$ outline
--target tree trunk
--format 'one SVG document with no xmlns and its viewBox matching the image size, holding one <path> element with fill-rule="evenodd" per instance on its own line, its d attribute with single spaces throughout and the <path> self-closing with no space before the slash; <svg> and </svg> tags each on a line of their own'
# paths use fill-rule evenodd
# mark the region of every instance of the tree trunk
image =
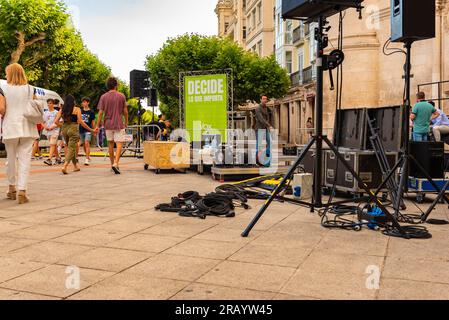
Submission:
<svg viewBox="0 0 449 320">
<path fill-rule="evenodd" d="M 37 42 L 43 41 L 46 37 L 46 33 L 41 33 L 35 37 L 28 41 L 25 41 L 25 35 L 23 32 L 19 31 L 20 32 L 16 32 L 16 37 L 18 41 L 18 43 L 16 49 L 11 53 L 11 57 L 10 64 L 19 62 L 22 55 L 25 52 L 26 48 L 32 45 Z"/>
</svg>

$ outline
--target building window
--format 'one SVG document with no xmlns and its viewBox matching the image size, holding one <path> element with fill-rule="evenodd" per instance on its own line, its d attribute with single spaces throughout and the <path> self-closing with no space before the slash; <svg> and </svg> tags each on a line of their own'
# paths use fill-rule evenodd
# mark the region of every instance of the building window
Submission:
<svg viewBox="0 0 449 320">
<path fill-rule="evenodd" d="M 292 53 L 291 51 L 287 51 L 286 54 L 286 60 L 285 58 L 286 64 L 286 69 L 289 74 L 291 74 L 293 70 L 293 64 Z"/>
<path fill-rule="evenodd" d="M 243 27 L 243 32 L 242 30 L 243 36 L 244 41 L 247 37 L 247 32 L 246 27 Z"/>
<path fill-rule="evenodd" d="M 257 7 L 258 15 L 258 23 L 259 25 L 262 21 L 262 3 L 259 3 Z"/>
<path fill-rule="evenodd" d="M 316 28 L 315 24 L 311 24 L 310 27 L 310 61 L 311 63 L 315 62 L 317 54 L 317 42 L 315 38 L 315 28 Z"/>
<path fill-rule="evenodd" d="M 257 45 L 258 49 L 257 50 L 259 56 L 262 56 L 263 46 L 262 40 L 260 41 L 259 41 Z"/>
<path fill-rule="evenodd" d="M 225 32 L 226 34 L 229 28 L 229 22 L 225 22 L 224 26 L 225 30 Z"/>
<path fill-rule="evenodd" d="M 303 77 L 304 61 L 304 54 L 303 49 L 299 49 L 298 54 L 298 61 L 299 79 L 299 83 L 302 84 Z"/>
<path fill-rule="evenodd" d="M 293 44 L 293 25 L 292 20 L 287 20 L 286 23 L 285 45 L 289 45 Z"/>
</svg>

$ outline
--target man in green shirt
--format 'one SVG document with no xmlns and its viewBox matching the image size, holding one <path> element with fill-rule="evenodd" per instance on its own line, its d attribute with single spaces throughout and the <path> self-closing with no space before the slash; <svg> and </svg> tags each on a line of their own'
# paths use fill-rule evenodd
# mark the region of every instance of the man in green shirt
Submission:
<svg viewBox="0 0 449 320">
<path fill-rule="evenodd" d="M 427 142 L 429 137 L 431 121 L 439 117 L 439 113 L 434 106 L 429 103 L 425 101 L 426 97 L 424 92 L 419 92 L 417 95 L 418 102 L 413 108 L 411 116 L 411 120 L 413 121 L 413 141 L 420 142 Z"/>
</svg>

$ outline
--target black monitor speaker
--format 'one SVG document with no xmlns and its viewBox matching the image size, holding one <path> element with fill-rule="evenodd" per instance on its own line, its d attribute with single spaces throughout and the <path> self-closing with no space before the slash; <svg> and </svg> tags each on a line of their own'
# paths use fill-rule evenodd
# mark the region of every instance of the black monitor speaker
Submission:
<svg viewBox="0 0 449 320">
<path fill-rule="evenodd" d="M 313 18 L 321 16 L 324 17 L 328 17 L 338 13 L 346 9 L 351 8 L 355 8 L 360 7 L 363 0 L 293 0 L 282 0 L 282 15 L 284 19 L 298 19 Z"/>
<path fill-rule="evenodd" d="M 130 89 L 131 97 L 134 98 L 144 98 L 149 97 L 150 91 L 150 75 L 148 71 L 133 70 L 130 74 Z"/>
<path fill-rule="evenodd" d="M 410 42 L 434 38 L 436 34 L 436 5 L 435 0 L 391 0 L 391 41 L 396 42 Z"/>
<path fill-rule="evenodd" d="M 410 148 L 411 154 L 417 161 L 429 174 L 432 179 L 444 179 L 445 177 L 444 142 L 410 142 Z M 416 178 L 426 178 L 425 174 L 420 171 L 418 166 L 412 161 L 410 161 L 410 176 Z"/>
</svg>

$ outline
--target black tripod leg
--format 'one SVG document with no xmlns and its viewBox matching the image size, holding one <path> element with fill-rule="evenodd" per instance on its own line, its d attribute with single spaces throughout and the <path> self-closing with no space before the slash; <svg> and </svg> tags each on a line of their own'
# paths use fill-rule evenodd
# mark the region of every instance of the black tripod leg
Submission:
<svg viewBox="0 0 449 320">
<path fill-rule="evenodd" d="M 394 216 L 397 220 L 398 216 L 399 218 L 401 203 L 404 197 L 404 194 L 406 190 L 407 184 L 409 180 L 408 174 L 409 170 L 409 162 L 406 157 L 405 159 L 402 168 L 400 177 L 400 181 L 398 191 L 398 196 L 395 203 L 394 204 L 394 209 L 395 211 Z"/>
<path fill-rule="evenodd" d="M 427 221 L 432 212 L 436 207 L 440 201 L 441 200 L 442 200 L 446 193 L 448 188 L 449 188 L 449 180 L 445 185 L 442 191 L 441 191 L 436 199 L 429 208 L 421 217 L 421 222 L 424 223 Z"/>
<path fill-rule="evenodd" d="M 284 177 L 282 181 L 271 195 L 269 199 L 265 202 L 263 206 L 259 211 L 255 218 L 251 222 L 246 229 L 242 234 L 242 237 L 248 237 L 250 233 L 255 226 L 262 217 L 271 204 L 277 197 L 281 192 L 286 185 L 288 181 L 293 175 L 300 164 L 301 164 L 307 153 L 314 144 L 316 140 L 314 137 L 303 151 L 295 163 Z"/>
<path fill-rule="evenodd" d="M 439 187 L 433 180 L 433 179 L 429 174 L 417 160 L 411 155 L 410 154 L 410 159 L 415 163 L 418 168 L 426 177 L 426 178 L 431 184 L 436 191 L 436 192 L 440 193 L 442 191 Z M 444 192 L 443 197 L 443 198 L 449 205 L 449 198 Z"/>
<path fill-rule="evenodd" d="M 377 197 L 369 188 L 365 183 L 360 177 L 339 152 L 337 149 L 327 137 L 323 137 L 324 141 L 334 153 L 339 161 L 345 166 L 347 170 L 349 170 L 354 177 L 362 187 L 369 196 L 384 213 L 390 220 L 395 228 L 402 234 L 405 234 L 404 230 L 398 222 L 394 217 Z"/>
<path fill-rule="evenodd" d="M 388 182 L 389 181 L 393 178 L 393 176 L 398 169 L 402 164 L 403 162 L 403 158 L 396 163 L 396 165 L 390 171 L 387 176 L 382 183 L 378 188 L 375 193 L 376 197 L 379 194 Z"/>
</svg>

